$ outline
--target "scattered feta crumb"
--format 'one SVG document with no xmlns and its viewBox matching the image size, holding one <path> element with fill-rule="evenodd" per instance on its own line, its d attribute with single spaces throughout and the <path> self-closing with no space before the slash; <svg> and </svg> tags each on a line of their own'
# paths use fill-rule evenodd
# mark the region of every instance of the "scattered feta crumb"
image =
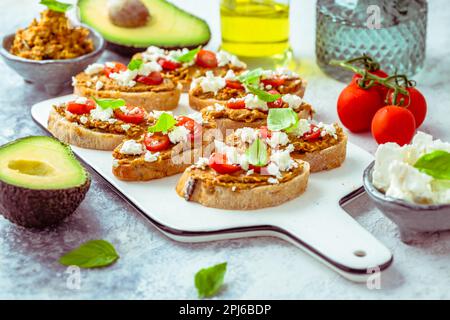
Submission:
<svg viewBox="0 0 450 320">
<path fill-rule="evenodd" d="M 151 62 L 144 63 L 138 71 L 138 75 L 147 76 L 152 72 L 158 72 L 162 71 L 162 68 L 160 64 L 155 61 L 151 61 Z"/>
<path fill-rule="evenodd" d="M 88 118 L 86 116 L 82 116 L 80 117 L 80 121 L 82 124 L 86 124 L 88 122 Z"/>
<path fill-rule="evenodd" d="M 303 135 L 311 130 L 311 122 L 306 119 L 300 119 L 296 127 L 294 129 L 293 127 L 292 133 L 298 137 L 302 137 Z"/>
<path fill-rule="evenodd" d="M 205 157 L 200 157 L 194 165 L 196 168 L 204 170 L 209 164 L 209 159 Z"/>
<path fill-rule="evenodd" d="M 129 124 L 122 124 L 121 127 L 125 132 L 128 131 L 131 127 L 131 125 Z"/>
<path fill-rule="evenodd" d="M 214 108 L 215 110 L 220 112 L 221 111 L 225 110 L 225 109 L 224 105 L 223 105 L 219 103 L 215 103 L 214 106 Z"/>
<path fill-rule="evenodd" d="M 111 118 L 107 120 L 109 122 L 107 123 L 113 124 L 117 122 L 117 119 Z"/>
<path fill-rule="evenodd" d="M 229 69 L 224 77 L 225 81 L 226 80 L 234 81 L 238 79 L 237 78 L 233 70 L 231 69 Z"/>
<path fill-rule="evenodd" d="M 105 84 L 101 81 L 99 79 L 96 83 L 95 88 L 97 91 L 102 89 L 104 85 Z"/>
<path fill-rule="evenodd" d="M 86 104 L 88 100 L 86 97 L 78 97 L 74 102 L 78 104 Z"/>
<path fill-rule="evenodd" d="M 117 159 L 113 159 L 112 164 L 113 167 L 116 168 L 119 166 L 119 160 Z"/>
<path fill-rule="evenodd" d="M 190 134 L 190 131 L 183 126 L 175 126 L 168 134 L 170 141 L 174 144 L 176 144 L 180 142 L 186 142 L 189 134 Z"/>
<path fill-rule="evenodd" d="M 254 169 L 250 169 L 252 170 L 248 170 L 246 173 L 247 176 L 253 175 L 254 173 Z"/>
<path fill-rule="evenodd" d="M 331 136 L 335 139 L 337 139 L 337 135 L 335 125 L 325 124 L 321 122 L 316 126 L 321 129 L 321 136 L 323 137 L 327 135 L 327 134 Z"/>
<path fill-rule="evenodd" d="M 113 115 L 113 109 L 109 108 L 105 109 L 100 108 L 102 107 L 97 106 L 96 108 L 90 111 L 91 118 L 94 120 L 104 121 L 108 121 Z"/>
<path fill-rule="evenodd" d="M 119 152 L 123 154 L 130 155 L 141 155 L 144 151 L 144 146 L 140 143 L 139 143 L 134 140 L 128 140 L 124 142 Z"/>
<path fill-rule="evenodd" d="M 289 143 L 289 139 L 287 134 L 283 132 L 277 131 L 272 132 L 272 133 L 270 138 L 267 138 L 267 142 L 271 148 L 276 149 L 280 146 L 284 146 L 288 144 Z"/>
<path fill-rule="evenodd" d="M 199 86 L 202 88 L 203 92 L 213 92 L 216 94 L 218 91 L 226 86 L 226 82 L 224 78 L 214 76 L 213 72 L 211 71 L 207 71 L 205 76 L 197 78 L 192 81 L 191 88 L 195 88 L 195 87 Z"/>
<path fill-rule="evenodd" d="M 159 111 L 155 110 L 151 112 L 150 115 L 152 117 L 155 119 L 159 119 L 160 116 L 165 113 L 170 115 L 173 116 L 173 112 L 169 111 Z"/>
<path fill-rule="evenodd" d="M 246 64 L 238 59 L 237 56 L 231 54 L 225 51 L 220 51 L 216 53 L 216 58 L 218 62 L 218 66 L 221 67 L 225 66 L 229 64 L 239 68 L 246 68 Z"/>
<path fill-rule="evenodd" d="M 91 87 L 92 86 L 92 82 L 90 81 L 86 81 L 86 85 L 87 87 Z"/>
<path fill-rule="evenodd" d="M 262 111 L 266 111 L 268 110 L 268 106 L 266 102 L 258 98 L 258 96 L 252 94 L 248 94 L 244 99 L 246 108 L 251 110 L 254 109 L 258 109 Z"/>
<path fill-rule="evenodd" d="M 279 180 L 275 178 L 271 177 L 268 179 L 268 182 L 271 184 L 279 184 Z"/>
<path fill-rule="evenodd" d="M 134 82 L 134 78 L 137 76 L 138 72 L 137 70 L 131 70 L 127 69 L 127 70 L 119 72 L 120 73 L 112 73 L 108 76 L 112 79 L 115 80 L 117 84 L 121 86 L 132 87 L 137 84 L 135 80 Z"/>
<path fill-rule="evenodd" d="M 146 152 L 144 156 L 144 161 L 147 162 L 155 162 L 157 161 L 160 154 L 159 152 L 151 153 L 153 152 L 147 151 Z"/>
<path fill-rule="evenodd" d="M 105 67 L 105 65 L 99 63 L 95 63 L 90 65 L 83 71 L 88 75 L 93 75 L 99 73 L 103 71 Z"/>
<path fill-rule="evenodd" d="M 232 187 L 232 192 L 235 192 L 237 189 L 237 187 L 235 186 Z"/>
<path fill-rule="evenodd" d="M 235 131 L 235 135 L 242 141 L 245 143 L 249 143 L 250 144 L 258 138 L 258 134 L 259 130 L 245 127 L 246 128 L 240 128 Z"/>
<path fill-rule="evenodd" d="M 286 94 L 282 96 L 282 101 L 288 104 L 290 108 L 294 109 L 295 110 L 299 108 L 302 104 L 303 102 L 302 98 L 296 95 L 290 94 Z"/>
<path fill-rule="evenodd" d="M 77 80 L 73 75 L 72 77 L 72 81 L 71 85 L 74 86 L 78 85 L 77 84 Z"/>
</svg>

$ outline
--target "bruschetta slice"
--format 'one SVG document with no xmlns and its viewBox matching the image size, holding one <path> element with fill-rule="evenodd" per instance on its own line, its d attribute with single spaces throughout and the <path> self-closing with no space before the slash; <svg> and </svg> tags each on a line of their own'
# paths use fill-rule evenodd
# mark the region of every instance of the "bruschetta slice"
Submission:
<svg viewBox="0 0 450 320">
<path fill-rule="evenodd" d="M 271 148 L 278 149 L 283 149 L 289 146 L 293 146 L 292 157 L 309 163 L 311 172 L 316 172 L 333 169 L 341 166 L 345 160 L 346 156 L 347 137 L 340 126 L 337 124 L 325 124 L 321 122 L 317 123 L 306 119 L 288 120 L 296 118 L 296 114 L 292 111 L 286 110 L 279 111 L 275 110 L 270 110 L 267 125 L 257 129 L 251 128 L 242 128 L 237 130 L 232 134 L 227 137 L 227 141 L 230 145 L 234 145 L 241 148 L 245 148 L 256 139 L 263 139 Z"/>
<path fill-rule="evenodd" d="M 309 119 L 313 117 L 314 111 L 311 105 L 305 102 L 299 96 L 290 94 L 281 95 L 276 92 L 272 91 L 264 94 L 262 98 L 256 94 L 250 93 L 241 98 L 235 99 L 231 99 L 224 105 L 217 103 L 211 106 L 205 108 L 201 111 L 204 121 L 213 124 L 221 132 L 224 137 L 237 129 L 246 127 L 259 128 L 266 125 L 269 111 L 273 109 L 291 109 L 297 114 L 298 118 L 305 119 Z M 263 101 L 265 99 L 273 102 Z"/>
<path fill-rule="evenodd" d="M 306 88 L 306 81 L 301 79 L 299 75 L 287 69 L 265 70 L 260 68 L 250 71 L 246 71 L 237 76 L 231 69 L 225 75 L 219 76 L 215 75 L 211 72 L 207 72 L 204 76 L 194 79 L 189 92 L 189 102 L 191 107 L 197 110 L 200 110 L 206 107 L 217 103 L 225 105 L 231 99 L 237 99 L 242 98 L 248 93 L 255 93 L 255 91 L 262 91 L 275 92 L 284 95 L 295 95 L 303 99 Z"/>
<path fill-rule="evenodd" d="M 183 172 L 188 167 L 197 161 L 202 154 L 202 145 L 208 143 L 203 140 L 203 128 L 200 117 L 196 114 L 188 116 L 174 116 L 169 112 L 154 112 L 149 116 L 152 118 L 151 125 L 146 132 L 139 137 L 123 141 L 113 152 L 113 165 L 112 171 L 115 176 L 121 180 L 128 181 L 147 181 L 155 179 L 162 178 Z"/>
<path fill-rule="evenodd" d="M 98 99 L 96 100 L 84 97 L 80 97 L 72 101 L 53 106 L 50 112 L 47 125 L 50 132 L 61 141 L 73 145 L 84 148 L 100 150 L 112 150 L 126 138 L 132 138 L 139 137 L 147 128 L 148 115 L 143 108 L 127 106 L 124 100 Z"/>
<path fill-rule="evenodd" d="M 73 80 L 74 93 L 79 96 L 90 97 L 114 99 L 124 99 L 129 106 L 138 106 L 143 108 L 148 111 L 155 110 L 170 110 L 175 109 L 178 105 L 181 91 L 179 84 L 161 74 L 162 68 L 157 62 L 145 62 L 139 59 L 134 59 L 127 66 L 121 63 L 115 62 L 107 62 L 104 64 L 96 63 L 87 67 L 85 71 L 75 76 Z"/>
<path fill-rule="evenodd" d="M 134 58 L 142 59 L 146 62 L 156 62 L 161 65 L 163 74 L 173 81 L 182 84 L 182 92 L 188 92 L 193 79 L 205 75 L 206 71 L 210 71 L 217 75 L 225 75 L 228 70 L 232 70 L 236 73 L 239 73 L 246 69 L 246 64 L 241 61 L 235 56 L 224 51 L 215 52 L 199 48 L 191 50 L 186 49 L 172 50 L 165 50 L 151 45 L 145 52 L 136 54 Z"/>
<path fill-rule="evenodd" d="M 200 158 L 198 162 L 186 170 L 181 177 L 176 187 L 176 192 L 187 201 L 197 202 L 208 207 L 232 210 L 252 210 L 276 206 L 298 197 L 306 190 L 309 174 L 309 163 L 294 159 L 289 154 L 294 149 L 292 145 L 284 150 L 271 150 L 262 140 L 257 139 L 244 151 L 233 146 L 229 146 L 220 141 L 216 141 L 216 151 L 208 158 Z"/>
</svg>

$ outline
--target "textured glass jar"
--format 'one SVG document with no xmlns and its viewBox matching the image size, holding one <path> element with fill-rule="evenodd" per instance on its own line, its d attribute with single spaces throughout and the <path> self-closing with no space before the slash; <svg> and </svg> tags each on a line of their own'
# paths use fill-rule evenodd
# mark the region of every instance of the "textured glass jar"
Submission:
<svg viewBox="0 0 450 320">
<path fill-rule="evenodd" d="M 425 58 L 428 4 L 426 0 L 396 0 L 392 1 L 380 0 L 317 0 L 316 52 L 317 63 L 325 73 L 339 80 L 347 81 L 350 76 L 349 72 L 329 65 L 331 59 L 344 60 L 360 56 L 366 53 L 378 60 L 388 73 L 394 73 L 397 69 L 398 73 L 413 76 L 423 68 Z"/>
</svg>

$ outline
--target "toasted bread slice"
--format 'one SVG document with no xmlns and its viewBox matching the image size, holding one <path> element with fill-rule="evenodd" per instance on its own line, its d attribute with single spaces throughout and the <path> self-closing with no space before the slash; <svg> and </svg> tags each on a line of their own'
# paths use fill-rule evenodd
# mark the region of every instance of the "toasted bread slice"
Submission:
<svg viewBox="0 0 450 320">
<path fill-rule="evenodd" d="M 291 154 L 293 158 L 302 160 L 308 162 L 312 173 L 328 170 L 334 169 L 340 167 L 345 160 L 346 156 L 347 137 L 344 133 L 340 138 L 338 143 L 325 149 L 301 154 L 302 153 L 294 152 Z"/>
<path fill-rule="evenodd" d="M 143 92 L 131 92 L 111 90 L 101 90 L 99 91 L 81 84 L 76 84 L 74 87 L 74 94 L 85 97 L 120 99 L 125 100 L 126 104 L 130 106 L 136 106 L 141 107 L 148 111 L 158 110 L 161 111 L 174 110 L 178 105 L 181 91 L 178 87 L 172 90 L 155 92 L 151 91 Z"/>
<path fill-rule="evenodd" d="M 217 103 L 225 106 L 228 101 L 229 100 L 220 100 L 212 98 L 204 99 L 205 98 L 200 98 L 193 94 L 193 90 L 189 91 L 189 103 L 190 107 L 198 111 L 200 111 L 204 108 L 215 105 Z M 303 80 L 300 88 L 296 91 L 291 93 L 291 94 L 296 95 L 302 98 L 303 98 L 305 93 L 307 82 Z"/>
<path fill-rule="evenodd" d="M 120 144 L 126 135 L 120 134 L 104 133 L 88 129 L 74 122 L 69 121 L 58 113 L 53 107 L 49 114 L 48 123 L 48 129 L 56 138 L 65 143 L 84 148 L 100 150 L 114 150 L 115 147 Z"/>
<path fill-rule="evenodd" d="M 188 168 L 181 177 L 176 187 L 176 192 L 182 197 L 189 201 L 197 202 L 205 206 L 215 208 L 233 210 L 254 210 L 264 208 L 277 206 L 293 199 L 301 195 L 306 190 L 309 176 L 309 164 L 300 160 L 296 160 L 299 165 L 299 170 L 292 178 L 277 184 L 270 184 L 270 183 L 254 186 L 247 186 L 242 189 L 231 183 L 220 185 L 213 184 L 215 173 L 210 170 L 199 174 L 196 171 L 201 169 L 194 167 Z"/>
</svg>

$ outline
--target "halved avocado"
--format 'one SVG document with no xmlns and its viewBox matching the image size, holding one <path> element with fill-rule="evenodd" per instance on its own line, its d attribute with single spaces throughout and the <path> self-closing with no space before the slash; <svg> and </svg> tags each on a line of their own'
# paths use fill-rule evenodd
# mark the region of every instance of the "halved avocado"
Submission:
<svg viewBox="0 0 450 320">
<path fill-rule="evenodd" d="M 153 45 L 169 49 L 184 48 L 193 48 L 207 44 L 211 37 L 211 33 L 208 25 L 204 20 L 192 15 L 169 2 L 165 0 L 142 0 L 142 2 L 147 8 L 150 14 L 148 21 L 145 26 L 134 28 L 119 27 L 112 22 L 108 13 L 108 0 L 78 0 L 79 13 L 81 22 L 90 26 L 98 31 L 110 44 L 110 48 L 123 54 L 133 54 L 144 50 L 149 46 Z"/>
<path fill-rule="evenodd" d="M 16 140 L 0 147 L 0 213 L 12 222 L 25 227 L 42 228 L 54 225 L 60 222 L 75 211 L 84 198 L 90 186 L 90 176 L 77 160 L 68 146 L 53 138 L 42 136 L 32 136 Z"/>
</svg>

